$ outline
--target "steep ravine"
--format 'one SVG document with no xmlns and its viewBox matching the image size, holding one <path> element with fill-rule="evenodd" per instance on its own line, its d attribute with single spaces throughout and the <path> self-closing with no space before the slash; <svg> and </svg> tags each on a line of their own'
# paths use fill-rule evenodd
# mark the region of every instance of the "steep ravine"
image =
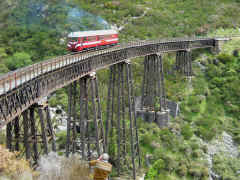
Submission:
<svg viewBox="0 0 240 180">
<path fill-rule="evenodd" d="M 216 174 L 212 168 L 213 168 L 213 156 L 217 154 L 223 153 L 225 157 L 238 158 L 239 154 L 238 148 L 233 141 L 232 136 L 226 132 L 225 131 L 220 135 L 218 136 L 213 140 L 209 142 L 206 142 L 201 139 L 202 138 L 197 138 L 199 143 L 201 146 L 205 146 L 207 147 L 207 151 L 204 155 L 208 163 L 209 172 L 210 172 L 209 176 L 209 180 L 219 180 L 222 178 L 217 174 Z"/>
</svg>

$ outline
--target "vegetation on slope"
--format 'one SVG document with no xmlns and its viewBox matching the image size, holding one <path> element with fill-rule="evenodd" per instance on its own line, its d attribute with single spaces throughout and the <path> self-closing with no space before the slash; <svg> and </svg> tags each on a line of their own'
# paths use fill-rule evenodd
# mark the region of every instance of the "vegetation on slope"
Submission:
<svg viewBox="0 0 240 180">
<path fill-rule="evenodd" d="M 100 29 L 107 28 L 108 24 L 102 19 L 87 12 L 70 2 L 68 3 L 64 0 L 59 1 L 33 0 L 21 0 L 17 2 L 11 0 L 1 2 L 0 7 L 2 10 L 0 14 L 0 25 L 1 29 L 0 36 L 0 74 L 6 73 L 7 71 L 12 70 L 29 65 L 36 62 L 56 56 L 62 55 L 67 53 L 66 48 L 66 35 L 72 31 L 92 29 Z M 7 7 L 8 11 L 5 10 Z"/>
<path fill-rule="evenodd" d="M 142 145 L 146 153 L 151 153 L 153 158 L 153 164 L 149 170 L 146 177 L 147 180 L 176 179 L 208 179 L 209 175 L 209 164 L 206 155 L 208 152 L 207 143 L 219 136 L 225 131 L 231 135 L 238 146 L 240 145 L 239 137 L 240 133 L 239 118 L 239 109 L 240 105 L 239 92 L 240 74 L 239 70 L 240 64 L 240 58 L 235 49 L 240 45 L 238 41 L 234 41 L 226 44 L 221 54 L 216 56 L 206 53 L 197 59 L 206 69 L 202 70 L 195 64 L 194 68 L 195 76 L 192 80 L 193 89 L 189 92 L 189 87 L 186 83 L 185 92 L 174 97 L 172 93 L 170 98 L 176 99 L 180 102 L 181 112 L 180 116 L 171 122 L 170 127 L 166 129 L 150 128 L 146 132 L 142 134 Z M 240 159 L 231 157 L 231 155 L 221 152 L 214 155 L 213 160 L 213 171 L 218 174 L 221 178 L 235 180 L 239 179 L 238 169 L 240 164 Z M 157 143 L 159 148 L 152 146 Z M 202 144 L 199 138 L 206 142 Z M 175 84 L 183 83 L 179 81 Z M 235 56 L 233 56 L 233 51 Z"/>
<path fill-rule="evenodd" d="M 139 0 L 135 1 L 117 0 L 94 0 L 90 1 L 86 0 L 81 1 L 75 0 L 75 2 L 80 4 L 84 8 L 96 14 L 99 14 L 113 24 L 115 24 L 119 27 L 124 26 L 124 28 L 121 32 L 121 36 L 122 40 L 127 39 L 127 40 L 140 39 L 146 39 L 164 37 L 173 37 L 197 35 L 205 35 L 210 31 L 214 31 L 219 28 L 223 27 L 224 28 L 238 28 L 240 21 L 236 12 L 240 11 L 239 1 L 233 0 L 228 1 L 224 0 L 195 0 L 197 1 L 187 0 L 182 1 L 176 0 Z"/>
<path fill-rule="evenodd" d="M 68 32 L 74 30 L 107 28 L 107 26 L 99 16 L 95 17 L 81 10 L 81 8 L 94 14 L 100 15 L 110 23 L 123 28 L 120 34 L 121 41 L 127 41 L 137 39 L 148 39 L 164 37 L 169 37 L 197 35 L 203 35 L 218 28 L 238 28 L 240 21 L 236 12 L 239 12 L 239 2 L 236 0 L 214 0 L 210 1 L 206 0 L 191 1 L 193 0 L 177 1 L 173 0 L 169 1 L 161 0 L 157 1 L 151 0 L 143 0 L 133 1 L 117 0 L 113 1 L 109 0 L 103 0 L 99 1 L 93 0 L 89 1 L 85 0 L 81 1 L 75 0 L 48 1 L 44 0 L 39 1 L 33 0 L 20 0 L 18 2 L 11 0 L 1 2 L 0 25 L 1 29 L 0 36 L 0 74 L 35 62 L 66 53 L 65 37 Z M 29 60 L 23 63 L 16 63 L 20 60 L 15 56 L 25 57 Z"/>
<path fill-rule="evenodd" d="M 17 179 L 21 180 L 22 179 L 26 178 L 27 175 L 32 173 L 32 171 L 30 167 L 28 162 L 26 160 L 20 159 L 17 158 L 17 153 L 10 152 L 6 149 L 0 145 L 0 180 Z M 26 180 L 28 179 L 24 179 Z"/>
<path fill-rule="evenodd" d="M 23 159 L 18 157 L 18 153 L 14 152 L 9 152 L 7 149 L 0 145 L 0 180 L 88 180 L 92 179 L 92 174 L 88 166 L 87 162 L 82 161 L 78 155 L 71 156 L 69 157 L 59 156 L 52 152 L 48 156 L 44 156 L 40 159 L 38 168 L 34 171 L 32 170 L 27 161 Z"/>
</svg>

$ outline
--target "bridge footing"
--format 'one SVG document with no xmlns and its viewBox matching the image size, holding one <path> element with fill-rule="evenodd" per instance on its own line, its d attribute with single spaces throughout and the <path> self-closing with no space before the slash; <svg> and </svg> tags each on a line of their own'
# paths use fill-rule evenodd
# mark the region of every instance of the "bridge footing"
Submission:
<svg viewBox="0 0 240 180">
<path fill-rule="evenodd" d="M 167 127 L 169 123 L 170 118 L 169 117 L 170 111 L 168 110 L 163 110 L 165 111 L 157 112 L 156 111 L 155 120 L 155 121 L 160 128 L 165 127 Z"/>
<path fill-rule="evenodd" d="M 155 122 L 160 128 L 165 127 L 167 127 L 170 119 L 169 117 L 170 111 L 168 110 L 161 111 L 157 112 L 145 110 L 137 110 L 136 113 L 138 118 L 142 118 L 145 122 L 151 123 Z"/>
<path fill-rule="evenodd" d="M 139 118 L 139 117 L 143 119 L 145 122 L 152 123 L 155 121 L 155 112 L 153 111 L 141 110 L 137 110 L 136 113 L 137 114 L 137 118 Z"/>
</svg>

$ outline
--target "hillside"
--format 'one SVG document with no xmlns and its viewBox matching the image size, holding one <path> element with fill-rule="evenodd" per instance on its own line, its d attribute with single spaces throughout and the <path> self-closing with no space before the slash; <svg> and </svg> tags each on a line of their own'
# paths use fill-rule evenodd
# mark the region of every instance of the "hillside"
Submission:
<svg viewBox="0 0 240 180">
<path fill-rule="evenodd" d="M 104 29 L 109 28 L 108 23 L 101 18 L 86 11 L 72 3 L 68 3 L 63 0 L 59 1 L 33 0 L 23 0 L 17 1 L 10 0 L 1 2 L 0 7 L 2 11 L 0 13 L 0 25 L 1 29 L 0 36 L 0 74 L 4 73 L 10 70 L 14 70 L 21 67 L 46 59 L 59 55 L 67 54 L 66 47 L 66 37 L 68 33 L 72 31 L 94 29 Z"/>
<path fill-rule="evenodd" d="M 12 0 L 0 2 L 0 74 L 43 60 L 56 56 L 66 54 L 66 34 L 72 30 L 97 29 L 107 29 L 111 25 L 120 30 L 120 42 L 142 39 L 151 39 L 172 37 L 197 36 L 206 36 L 210 34 L 220 34 L 239 33 L 240 21 L 238 13 L 240 9 L 240 0 L 234 0 L 140 0 L 133 1 L 121 0 L 70 0 L 66 1 L 46 0 L 21 0 L 17 2 Z M 143 170 L 146 174 L 146 180 L 210 180 L 209 174 L 225 180 L 238 180 L 240 176 L 240 161 L 239 157 L 240 149 L 240 126 L 239 122 L 240 112 L 240 74 L 239 39 L 225 44 L 222 51 L 219 55 L 213 55 L 207 50 L 193 52 L 194 61 L 193 66 L 195 75 L 190 81 L 184 77 L 177 74 L 170 74 L 166 72 L 166 82 L 167 98 L 180 104 L 181 113 L 176 119 L 172 119 L 169 128 L 160 129 L 154 124 L 149 124 L 139 121 L 141 150 L 142 150 Z M 133 63 L 134 75 L 134 85 L 138 97 L 140 94 L 143 66 L 141 65 L 142 59 L 138 59 Z M 66 88 L 57 91 L 50 101 L 52 107 L 59 105 L 67 110 L 67 101 Z M 106 107 L 108 72 L 104 70 L 97 74 L 101 82 L 102 106 Z M 174 62 L 174 54 L 164 55 L 164 67 L 170 67 Z M 59 147 L 64 144 L 65 133 L 57 134 Z"/>
<path fill-rule="evenodd" d="M 237 85 L 240 81 L 239 67 L 240 65 L 240 59 L 238 55 L 233 56 L 232 53 L 240 44 L 237 40 L 226 44 L 221 54 L 216 56 L 206 52 L 196 59 L 194 65 L 194 71 L 195 75 L 190 83 L 183 79 L 178 79 L 176 84 L 176 78 L 170 77 L 167 81 L 171 87 L 167 89 L 169 98 L 179 102 L 181 111 L 180 116 L 175 119 L 172 119 L 170 127 L 162 130 L 157 130 L 150 126 L 147 132 L 143 136 L 143 145 L 147 153 L 151 152 L 153 160 L 153 164 L 147 174 L 147 180 L 155 180 L 167 179 L 171 180 L 182 179 L 209 179 L 209 174 L 213 177 L 217 176 L 219 178 L 235 180 L 239 179 L 239 167 L 240 163 L 239 154 L 239 113 L 240 101 L 239 86 Z M 171 88 L 176 88 L 172 91 Z"/>
<path fill-rule="evenodd" d="M 109 23 L 114 24 L 118 27 L 124 26 L 121 32 L 122 38 L 130 40 L 135 39 L 146 39 L 164 37 L 174 37 L 196 35 L 204 35 L 221 27 L 226 28 L 228 27 L 235 28 L 239 27 L 240 21 L 238 17 L 238 13 L 240 6 L 238 0 L 198 0 L 194 1 L 190 0 L 169 0 L 171 1 L 163 0 L 142 0 L 132 1 L 118 0 L 110 1 L 112 0 L 90 1 L 86 0 L 78 2 L 80 6 L 93 13 L 98 14 L 105 18 Z"/>
<path fill-rule="evenodd" d="M 137 39 L 151 39 L 155 38 L 197 35 L 204 35 L 219 28 L 238 28 L 240 21 L 238 17 L 239 8 L 239 2 L 236 0 L 199 0 L 195 1 L 187 0 L 182 1 L 174 0 L 169 1 L 161 0 L 143 0 L 133 1 L 117 0 L 113 1 L 109 0 L 105 0 L 97 1 L 93 0 L 89 1 L 85 0 L 68 0 L 52 1 L 40 0 L 22 0 L 18 1 L 9 0 L 0 2 L 0 25 L 1 29 L 0 36 L 0 72 L 2 73 L 51 57 L 67 53 L 65 49 L 66 33 L 76 30 L 99 29 L 105 29 L 110 27 L 110 25 L 114 26 L 120 30 L 120 37 L 121 41 L 127 41 Z M 22 63 L 18 63 L 22 59 L 27 59 Z"/>
</svg>

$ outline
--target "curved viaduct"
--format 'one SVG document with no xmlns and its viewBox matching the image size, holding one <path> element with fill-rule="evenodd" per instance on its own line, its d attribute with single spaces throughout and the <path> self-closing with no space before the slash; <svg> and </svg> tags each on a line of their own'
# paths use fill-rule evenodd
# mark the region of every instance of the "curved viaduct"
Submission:
<svg viewBox="0 0 240 180">
<path fill-rule="evenodd" d="M 48 153 L 48 134 L 52 139 L 52 149 L 56 150 L 55 141 L 48 109 L 41 107 L 38 111 L 38 115 L 37 119 L 40 119 L 41 130 L 40 135 L 35 124 L 34 116 L 35 108 L 39 108 L 36 104 L 51 93 L 62 87 L 69 85 L 68 113 L 69 112 L 67 133 L 66 154 L 68 156 L 70 152 L 76 152 L 79 148 L 83 158 L 86 156 L 90 157 L 91 152 L 90 147 L 90 142 L 96 145 L 96 150 L 100 155 L 100 151 L 108 151 L 110 141 L 108 137 L 112 135 L 113 121 L 113 111 L 117 112 L 117 119 L 116 123 L 117 133 L 117 147 L 118 173 L 120 173 L 120 166 L 122 157 L 127 156 L 128 152 L 126 144 L 127 138 L 125 117 L 124 96 L 128 96 L 128 117 L 130 120 L 130 148 L 133 173 L 134 179 L 136 176 L 135 172 L 136 166 L 135 161 L 137 158 L 140 166 L 139 148 L 134 97 L 132 93 L 131 74 L 130 60 L 134 58 L 143 56 L 146 57 L 144 63 L 144 74 L 143 81 L 141 109 L 138 113 L 142 117 L 147 115 L 143 112 L 145 107 L 151 107 L 155 117 L 166 118 L 166 108 L 163 71 L 161 53 L 177 52 L 176 61 L 176 68 L 181 72 L 187 75 L 191 75 L 191 50 L 202 48 L 211 48 L 218 50 L 220 41 L 229 39 L 209 38 L 178 39 L 149 41 L 142 41 L 123 44 L 107 49 L 92 52 L 61 56 L 45 61 L 11 72 L 0 77 L 0 129 L 7 125 L 7 147 L 11 150 L 19 150 L 21 142 L 25 148 L 26 159 L 33 158 L 36 162 L 40 152 L 37 143 L 41 142 L 44 153 Z M 105 131 L 103 127 L 97 81 L 93 72 L 110 67 L 110 74 L 107 111 L 107 120 Z M 76 100 L 78 97 L 80 101 L 80 123 L 76 117 Z M 95 136 L 91 138 L 88 132 L 90 125 L 87 123 L 92 123 L 96 130 Z M 160 96 L 160 109 L 156 109 L 154 106 L 155 99 Z M 91 99 L 91 112 L 94 120 L 90 121 L 89 114 L 88 99 Z M 80 138 L 81 146 L 77 140 L 77 132 L 83 133 Z M 20 131 L 21 127 L 19 123 L 21 115 L 23 120 L 22 134 Z M 118 105 L 114 111 L 114 96 L 119 97 L 115 101 Z M 79 96 L 76 95 L 77 85 L 81 91 Z M 148 111 L 147 117 L 154 115 Z M 124 95 L 124 88 L 127 88 L 127 93 Z M 113 91 L 117 88 L 116 92 Z"/>
<path fill-rule="evenodd" d="M 165 41 L 146 41 L 131 43 L 113 48 L 90 53 L 71 55 L 62 56 L 29 66 L 9 73 L 0 77 L 0 128 L 1 128 L 25 110 L 29 108 L 32 104 L 36 103 L 41 99 L 56 90 L 65 86 L 78 79 L 98 70 L 109 67 L 109 66 L 120 63 L 127 60 L 142 56 L 146 56 L 152 54 L 168 52 L 175 52 L 183 50 L 189 50 L 203 48 L 216 47 L 216 39 L 212 38 L 201 38 L 195 39 L 176 39 Z"/>
</svg>

